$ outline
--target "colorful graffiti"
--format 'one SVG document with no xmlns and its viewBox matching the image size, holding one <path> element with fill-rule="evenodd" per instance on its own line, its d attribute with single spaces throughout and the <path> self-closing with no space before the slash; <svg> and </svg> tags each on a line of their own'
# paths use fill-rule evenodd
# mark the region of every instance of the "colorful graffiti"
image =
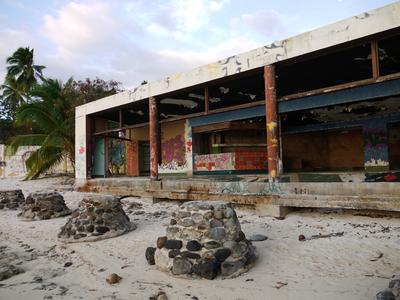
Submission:
<svg viewBox="0 0 400 300">
<path fill-rule="evenodd" d="M 195 171 L 205 171 L 228 170 L 235 170 L 235 157 L 234 153 L 220 153 L 218 154 L 195 155 L 194 161 L 195 165 Z"/>
<path fill-rule="evenodd" d="M 109 154 L 108 169 L 109 175 L 121 175 L 126 173 L 126 148 L 125 141 L 121 140 L 114 139 L 110 139 L 109 146 Z"/>
<path fill-rule="evenodd" d="M 184 155 L 185 151 L 185 144 L 184 142 L 181 133 L 173 138 L 165 141 L 161 143 L 162 157 L 162 163 L 169 164 L 167 163 L 175 162 L 179 165 L 184 165 L 185 163 L 185 159 Z"/>
<path fill-rule="evenodd" d="M 370 120 L 363 125 L 363 134 L 365 147 L 364 148 L 364 164 L 366 168 L 371 167 L 389 167 L 388 139 L 387 134 L 387 125 L 385 120 Z"/>
</svg>

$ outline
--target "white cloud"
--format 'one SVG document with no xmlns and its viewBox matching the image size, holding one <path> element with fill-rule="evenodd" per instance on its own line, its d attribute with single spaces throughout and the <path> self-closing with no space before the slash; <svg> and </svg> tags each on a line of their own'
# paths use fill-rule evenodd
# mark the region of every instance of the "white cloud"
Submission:
<svg viewBox="0 0 400 300">
<path fill-rule="evenodd" d="M 110 42 L 109 40 L 112 35 L 118 28 L 118 24 L 110 13 L 110 7 L 105 3 L 97 2 L 79 3 L 71 2 L 57 11 L 55 16 L 46 14 L 44 17 L 44 22 L 43 33 L 49 40 L 56 44 L 60 53 L 65 53 L 78 51 L 82 53 L 82 51 L 93 51 L 95 47 L 100 47 Z"/>
<path fill-rule="evenodd" d="M 287 30 L 285 26 L 283 16 L 274 11 L 270 10 L 262 10 L 249 14 L 244 14 L 240 17 L 244 23 L 254 31 L 266 37 L 268 37 L 285 34 Z"/>
<path fill-rule="evenodd" d="M 11 56 L 15 50 L 20 47 L 25 47 L 32 46 L 32 38 L 30 34 L 26 32 L 22 31 L 5 28 L 6 29 L 0 29 L 0 45 L 2 45 L 0 48 L 0 82 L 2 82 L 6 73 L 6 61 L 7 57 Z"/>
</svg>

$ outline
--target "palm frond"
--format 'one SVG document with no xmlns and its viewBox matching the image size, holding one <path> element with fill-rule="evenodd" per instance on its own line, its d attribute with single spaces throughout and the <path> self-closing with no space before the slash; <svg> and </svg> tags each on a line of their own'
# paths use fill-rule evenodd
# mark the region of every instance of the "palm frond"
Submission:
<svg viewBox="0 0 400 300">
<path fill-rule="evenodd" d="M 48 136 L 44 134 L 31 134 L 29 135 L 21 135 L 15 136 L 8 140 L 6 144 L 5 151 L 5 156 L 8 157 L 13 155 L 17 152 L 19 147 L 26 146 L 34 146 L 41 145 L 46 138 Z"/>
</svg>

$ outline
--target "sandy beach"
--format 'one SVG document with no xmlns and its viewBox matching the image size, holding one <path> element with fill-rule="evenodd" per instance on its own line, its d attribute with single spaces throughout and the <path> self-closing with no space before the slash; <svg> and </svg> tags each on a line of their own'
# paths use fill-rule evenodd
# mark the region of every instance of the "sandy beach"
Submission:
<svg viewBox="0 0 400 300">
<path fill-rule="evenodd" d="M 262 234 L 268 237 L 266 241 L 254 242 L 259 257 L 254 267 L 248 272 L 234 279 L 194 280 L 173 277 L 147 264 L 144 254 L 146 247 L 155 245 L 157 237 L 165 234 L 165 228 L 170 219 L 170 213 L 178 206 L 179 202 L 161 202 L 153 205 L 151 200 L 130 197 L 122 200 L 125 212 L 136 225 L 136 230 L 111 239 L 88 243 L 63 244 L 56 239 L 61 226 L 65 224 L 68 217 L 39 221 L 27 222 L 17 219 L 17 210 L 0 210 L 0 264 L 9 263 L 25 272 L 0 282 L 0 299 L 147 299 L 162 289 L 169 299 L 353 299 L 374 299 L 376 293 L 386 288 L 391 278 L 400 272 L 400 219 L 392 217 L 378 217 L 358 216 L 347 213 L 326 213 L 319 211 L 300 211 L 291 213 L 283 220 L 259 216 L 252 209 L 241 207 L 236 208 L 242 229 L 247 236 Z M 63 195 L 67 205 L 74 210 L 85 194 L 73 191 L 73 179 L 64 177 L 27 181 L 16 179 L 0 179 L 0 190 L 21 188 L 26 197 L 30 192 L 44 190 L 57 190 Z M 123 278 L 118 284 L 110 285 L 105 280 L 110 273 L 116 273 Z M 343 235 L 326 238 L 308 239 L 314 235 L 336 233 L 343 231 Z M 301 234 L 307 238 L 304 242 L 298 239 Z"/>
</svg>

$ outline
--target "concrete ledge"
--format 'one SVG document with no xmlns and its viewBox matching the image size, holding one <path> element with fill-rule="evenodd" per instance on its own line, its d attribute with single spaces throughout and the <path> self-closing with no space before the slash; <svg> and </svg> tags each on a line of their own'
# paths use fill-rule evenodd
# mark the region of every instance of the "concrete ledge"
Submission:
<svg viewBox="0 0 400 300">
<path fill-rule="evenodd" d="M 226 201 L 238 204 L 255 206 L 260 213 L 282 218 L 288 211 L 287 207 L 355 209 L 362 210 L 400 211 L 400 183 L 288 183 L 282 183 L 272 186 L 267 183 L 253 182 L 235 182 L 189 179 L 163 180 L 154 182 L 144 178 L 113 178 L 108 179 L 100 179 L 88 180 L 86 185 L 82 191 L 93 192 L 123 196 L 130 196 L 149 197 L 155 200 L 159 199 L 185 201 L 199 200 Z"/>
<path fill-rule="evenodd" d="M 285 218 L 288 213 L 292 210 L 290 207 L 280 206 L 281 205 L 265 204 L 256 204 L 255 207 L 258 215 L 267 216 L 278 218 Z"/>
</svg>

